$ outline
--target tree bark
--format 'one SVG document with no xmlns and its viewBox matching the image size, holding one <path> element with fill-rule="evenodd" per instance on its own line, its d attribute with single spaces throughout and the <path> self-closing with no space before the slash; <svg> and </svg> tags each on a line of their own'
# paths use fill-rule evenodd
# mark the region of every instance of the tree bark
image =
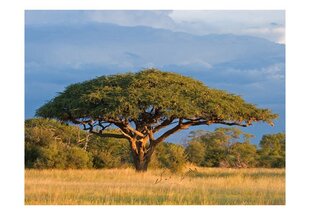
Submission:
<svg viewBox="0 0 310 215">
<path fill-rule="evenodd" d="M 146 172 L 148 167 L 149 162 L 150 164 L 152 153 L 153 155 L 153 148 L 146 149 L 146 144 L 148 140 L 149 139 L 146 139 L 138 141 L 136 140 L 131 140 L 131 148 L 134 164 L 137 172 Z"/>
<path fill-rule="evenodd" d="M 141 156 L 133 155 L 134 159 L 134 162 L 135 168 L 137 172 L 146 172 L 148 167 L 148 163 L 146 159 L 144 159 L 144 155 Z M 142 156 L 142 160 L 141 158 Z"/>
</svg>

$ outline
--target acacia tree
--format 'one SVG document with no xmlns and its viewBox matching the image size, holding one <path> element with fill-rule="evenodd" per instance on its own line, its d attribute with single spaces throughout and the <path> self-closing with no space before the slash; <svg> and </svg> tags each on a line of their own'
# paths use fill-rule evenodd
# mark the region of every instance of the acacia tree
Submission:
<svg viewBox="0 0 310 215">
<path fill-rule="evenodd" d="M 70 85 L 61 93 L 37 110 L 36 115 L 42 117 L 56 119 L 82 125 L 85 130 L 104 137 L 125 138 L 129 141 L 134 163 L 137 171 L 146 171 L 155 147 L 171 135 L 181 130 L 192 126 L 216 124 L 233 125 L 246 127 L 257 121 L 263 121 L 273 125 L 272 120 L 278 116 L 267 109 L 261 109 L 252 104 L 247 103 L 239 96 L 205 86 L 202 82 L 175 73 L 165 72 L 155 69 L 148 69 L 135 73 L 129 73 L 98 77 L 91 80 Z M 120 133 L 109 133 L 104 130 L 111 125 L 119 128 Z"/>
</svg>

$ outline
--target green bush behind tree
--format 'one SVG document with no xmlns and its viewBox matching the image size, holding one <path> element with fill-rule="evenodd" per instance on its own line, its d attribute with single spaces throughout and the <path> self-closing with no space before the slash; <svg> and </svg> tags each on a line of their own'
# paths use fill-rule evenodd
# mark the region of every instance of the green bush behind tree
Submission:
<svg viewBox="0 0 310 215">
<path fill-rule="evenodd" d="M 25 121 L 25 168 L 37 168 L 44 169 L 48 168 L 65 169 L 96 168 L 115 168 L 133 166 L 133 160 L 130 154 L 130 148 L 127 139 L 109 138 L 105 138 L 85 132 L 76 126 L 67 125 L 51 119 L 36 118 Z M 183 146 L 169 143 L 160 143 L 158 147 L 157 155 L 152 158 L 152 164 L 153 168 L 168 168 L 174 171 L 180 171 L 186 162 L 185 150 Z M 117 132 L 111 129 L 110 133 Z"/>
<path fill-rule="evenodd" d="M 249 142 L 253 135 L 244 132 L 237 128 L 218 128 L 213 131 L 195 131 L 190 133 L 188 145 L 186 151 L 189 161 L 195 165 L 207 167 L 228 167 L 237 168 L 256 167 L 281 168 L 285 167 L 285 137 L 284 133 L 272 134 L 264 135 L 258 147 Z"/>
<path fill-rule="evenodd" d="M 131 156 L 129 143 L 125 139 L 101 137 L 82 130 L 77 126 L 67 125 L 55 120 L 39 118 L 25 120 L 25 167 L 30 168 L 49 169 L 47 168 L 58 169 L 107 168 L 116 168 L 133 166 L 133 159 Z M 159 144 L 154 154 L 150 163 L 150 168 L 167 168 L 174 172 L 181 171 L 187 162 L 204 167 L 231 167 L 236 168 L 257 167 L 280 168 L 285 167 L 285 135 L 282 133 L 264 135 L 258 147 L 250 143 L 250 139 L 253 135 L 243 132 L 239 128 L 218 128 L 213 131 L 199 131 L 191 132 L 187 146 L 164 142 Z M 117 131 L 112 129 L 108 132 L 117 133 Z"/>
<path fill-rule="evenodd" d="M 259 165 L 264 167 L 279 168 L 285 167 L 285 134 L 283 133 L 278 133 L 276 134 L 268 134 L 263 136 L 259 144 L 260 148 L 258 151 L 259 157 Z"/>
</svg>

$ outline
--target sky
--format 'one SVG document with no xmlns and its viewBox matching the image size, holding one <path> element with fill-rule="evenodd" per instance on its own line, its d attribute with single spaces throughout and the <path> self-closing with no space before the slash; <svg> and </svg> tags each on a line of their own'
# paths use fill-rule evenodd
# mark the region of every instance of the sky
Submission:
<svg viewBox="0 0 310 215">
<path fill-rule="evenodd" d="M 26 11 L 25 16 L 25 117 L 30 118 L 34 116 L 35 110 L 62 91 L 69 84 L 87 80 L 99 76 L 131 71 L 135 72 L 147 67 L 154 67 L 164 70 L 177 72 L 200 80 L 210 87 L 219 88 L 240 95 L 247 101 L 255 104 L 263 108 L 269 108 L 280 115 L 274 127 L 259 123 L 243 130 L 255 134 L 254 143 L 258 143 L 263 134 L 281 132 L 285 130 L 285 16 L 284 11 L 164 11 L 147 10 L 142 11 Z M 213 130 L 214 126 L 203 126 L 198 128 L 193 128 L 174 135 L 167 140 L 173 142 L 184 142 L 189 132 L 195 129 L 204 129 Z"/>
<path fill-rule="evenodd" d="M 26 25 L 40 25 L 67 24 L 102 23 L 111 23 L 123 26 L 147 26 L 155 28 L 168 29 L 168 30 L 184 32 L 201 35 L 214 33 L 219 34 L 232 34 L 256 36 L 261 37 L 279 43 L 285 43 L 285 12 L 281 10 L 219 10 L 206 11 L 192 10 L 179 10 L 175 11 L 169 10 L 139 10 L 135 11 L 131 10 L 81 11 L 64 11 L 30 11 L 26 12 Z"/>
</svg>

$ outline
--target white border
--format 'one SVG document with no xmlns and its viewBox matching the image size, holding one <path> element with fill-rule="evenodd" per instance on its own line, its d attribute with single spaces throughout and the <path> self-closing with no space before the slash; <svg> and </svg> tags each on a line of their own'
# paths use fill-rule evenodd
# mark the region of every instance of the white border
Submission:
<svg viewBox="0 0 310 215">
<path fill-rule="evenodd" d="M 285 9 L 286 3 L 285 1 L 259 0 L 216 0 L 189 0 L 191 1 L 185 0 L 155 0 L 114 0 L 112 1 L 102 0 L 41 0 L 26 0 L 24 4 L 29 9 L 83 9 L 81 10 L 98 9 L 150 9 L 154 10 L 157 9 L 194 10 L 202 10 L 209 9 L 214 10 L 218 9 L 223 10 L 245 9 L 250 10 L 259 10 L 261 9 L 270 10 L 274 9 L 279 10 Z"/>
<path fill-rule="evenodd" d="M 124 213 L 128 214 L 147 213 L 177 213 L 192 214 L 196 213 L 225 214 L 291 214 L 301 212 L 305 214 L 309 213 L 309 163 L 309 139 L 308 135 L 309 109 L 309 71 L 309 29 L 309 10 L 305 2 L 268 0 L 218 0 L 214 1 L 192 0 L 112 0 L 108 1 L 104 0 L 13 0 L 1 2 L 0 24 L 1 30 L 0 44 L 1 54 L 1 98 L 1 145 L 1 185 L 0 214 L 43 214 L 81 214 L 102 212 L 108 214 Z M 32 10 L 35 9 L 79 9 L 84 10 L 91 9 L 95 10 L 104 9 L 160 9 L 213 10 L 217 9 L 228 10 L 238 9 L 259 10 L 286 10 L 286 42 L 287 46 L 286 77 L 287 116 L 286 120 L 287 128 L 287 206 L 281 206 L 173 206 L 168 207 L 144 206 L 124 206 L 120 207 L 110 206 L 94 206 L 56 207 L 24 206 L 23 177 L 23 144 L 24 94 L 24 10 Z"/>
</svg>

